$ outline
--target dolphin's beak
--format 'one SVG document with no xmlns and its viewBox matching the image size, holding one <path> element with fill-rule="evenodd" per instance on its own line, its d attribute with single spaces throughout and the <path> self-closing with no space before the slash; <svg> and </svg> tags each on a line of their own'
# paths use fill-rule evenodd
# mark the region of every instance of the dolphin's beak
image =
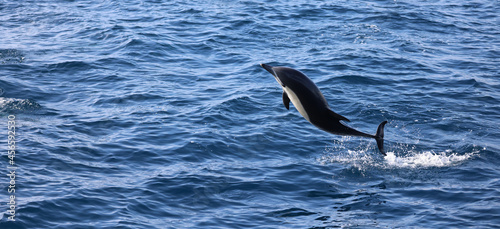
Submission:
<svg viewBox="0 0 500 229">
<path fill-rule="evenodd" d="M 276 75 L 273 69 L 272 69 L 273 67 L 269 65 L 262 63 L 260 65 L 274 76 L 276 77 Z"/>
<path fill-rule="evenodd" d="M 279 84 L 283 87 L 285 87 L 285 84 L 283 84 L 278 76 L 275 71 L 274 71 L 272 66 L 265 64 L 261 63 L 261 66 L 265 69 L 272 74 Z"/>
</svg>

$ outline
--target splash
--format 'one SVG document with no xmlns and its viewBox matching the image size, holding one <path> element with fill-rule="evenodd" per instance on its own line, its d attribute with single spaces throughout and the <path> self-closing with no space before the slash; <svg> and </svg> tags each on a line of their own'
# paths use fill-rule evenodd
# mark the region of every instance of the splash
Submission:
<svg viewBox="0 0 500 229">
<path fill-rule="evenodd" d="M 387 165 L 392 167 L 405 168 L 428 167 L 447 167 L 457 165 L 467 160 L 472 157 L 475 153 L 468 153 L 463 155 L 459 155 L 455 153 L 451 153 L 451 150 L 447 150 L 447 151 L 439 153 L 435 153 L 431 151 L 426 151 L 419 153 L 411 153 L 406 156 L 396 156 L 394 152 L 388 152 L 386 157 L 384 158 Z"/>
<path fill-rule="evenodd" d="M 350 150 L 343 151 L 345 150 L 339 150 L 334 153 L 331 153 L 324 155 L 317 159 L 323 165 L 331 163 L 339 163 L 344 164 L 351 165 L 362 170 L 366 168 L 375 166 L 380 163 L 380 159 L 379 155 L 372 154 L 369 148 L 364 149 Z"/>
<path fill-rule="evenodd" d="M 383 157 L 379 154 L 373 153 L 373 149 L 365 148 L 366 149 L 349 150 L 345 151 L 341 150 L 321 156 L 318 160 L 321 164 L 336 163 L 348 164 L 363 170 L 375 167 L 386 169 L 397 168 L 408 168 L 412 169 L 417 168 L 448 167 L 456 166 L 468 160 L 477 155 L 478 151 L 474 150 L 472 152 L 461 154 L 455 153 L 450 149 L 437 153 L 433 151 L 418 151 L 414 149 L 405 152 L 401 154 L 394 152 L 387 152 L 387 156 Z"/>
</svg>

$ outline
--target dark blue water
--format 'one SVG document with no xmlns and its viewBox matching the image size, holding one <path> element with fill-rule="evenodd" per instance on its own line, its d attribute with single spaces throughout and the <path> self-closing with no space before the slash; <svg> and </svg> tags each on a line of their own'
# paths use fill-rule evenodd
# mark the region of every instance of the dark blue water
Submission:
<svg viewBox="0 0 500 229">
<path fill-rule="evenodd" d="M 135 1 L 126 3 L 111 1 L 1 1 L 0 6 L 0 95 L 1 156 L 0 228 L 410 228 L 491 228 L 500 226 L 500 5 L 498 1 L 293 1 Z M 269 73 L 260 67 L 260 63 L 292 67 L 306 73 L 319 87 L 334 111 L 350 119 L 349 126 L 372 134 L 380 122 L 388 120 L 385 133 L 387 157 L 380 156 L 372 139 L 335 136 L 319 130 L 304 119 L 292 105 L 289 111 L 282 104 L 280 87 Z M 15 116 L 15 205 L 10 204 L 8 138 L 9 115 Z M 11 207 L 15 207 L 14 221 L 9 220 Z"/>
</svg>

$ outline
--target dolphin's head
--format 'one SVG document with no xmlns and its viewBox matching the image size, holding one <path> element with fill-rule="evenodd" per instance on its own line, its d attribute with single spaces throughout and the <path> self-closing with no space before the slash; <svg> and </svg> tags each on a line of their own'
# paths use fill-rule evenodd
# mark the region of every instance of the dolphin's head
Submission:
<svg viewBox="0 0 500 229">
<path fill-rule="evenodd" d="M 285 85 L 280 79 L 280 77 L 278 73 L 274 70 L 275 68 L 275 67 L 262 63 L 260 65 L 274 76 L 278 83 L 283 87 L 285 87 Z"/>
</svg>

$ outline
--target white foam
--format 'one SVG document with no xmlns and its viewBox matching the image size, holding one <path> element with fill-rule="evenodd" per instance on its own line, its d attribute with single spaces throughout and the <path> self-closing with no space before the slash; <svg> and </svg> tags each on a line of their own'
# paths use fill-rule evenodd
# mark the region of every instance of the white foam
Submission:
<svg viewBox="0 0 500 229">
<path fill-rule="evenodd" d="M 40 107 L 40 105 L 33 101 L 29 99 L 24 99 L 10 98 L 0 97 L 0 111 L 11 110 L 22 110 L 35 109 Z"/>
<path fill-rule="evenodd" d="M 10 104 L 17 103 L 15 102 L 20 102 L 24 101 L 22 99 L 18 99 L 10 98 L 0 97 L 0 108 L 3 108 L 9 105 Z"/>
<path fill-rule="evenodd" d="M 458 155 L 454 153 L 451 153 L 451 150 L 447 150 L 449 151 L 439 153 L 435 153 L 430 151 L 426 151 L 418 153 L 411 153 L 407 156 L 397 156 L 392 152 L 387 152 L 387 156 L 384 158 L 387 164 L 387 165 L 400 168 L 405 168 L 428 167 L 447 167 L 456 165 L 462 163 L 470 158 L 475 154 L 471 153 L 462 155 Z"/>
</svg>

